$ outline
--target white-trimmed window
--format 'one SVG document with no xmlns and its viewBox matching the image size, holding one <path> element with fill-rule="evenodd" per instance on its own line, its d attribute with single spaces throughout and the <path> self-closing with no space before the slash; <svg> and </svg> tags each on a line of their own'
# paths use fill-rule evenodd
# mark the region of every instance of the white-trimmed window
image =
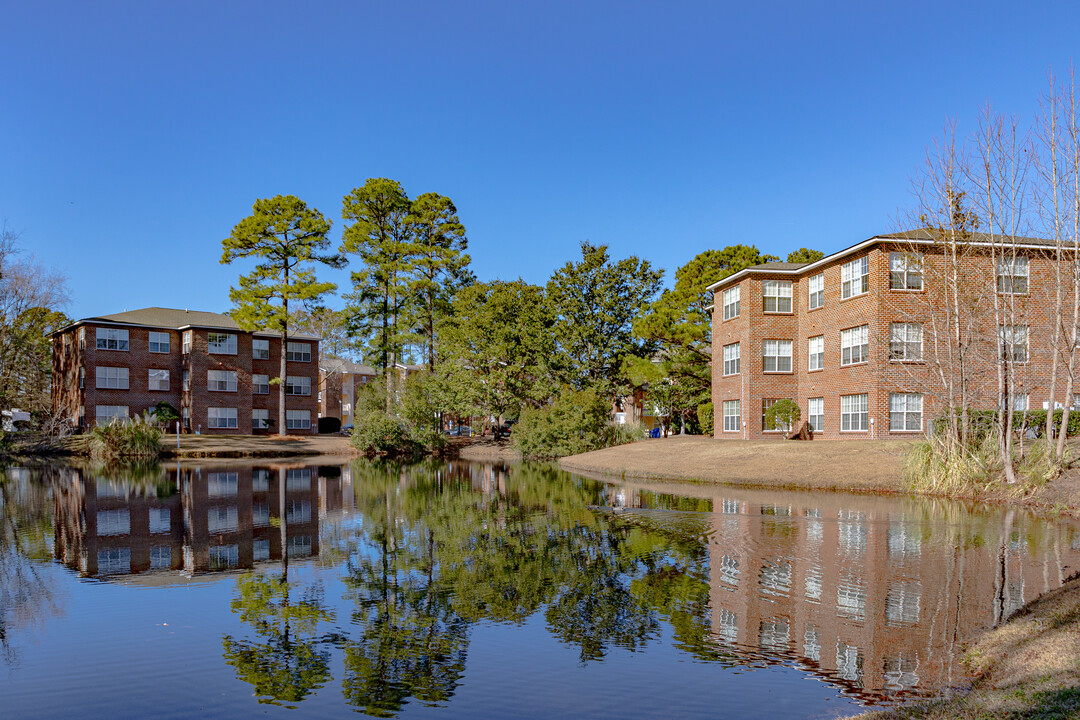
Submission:
<svg viewBox="0 0 1080 720">
<path fill-rule="evenodd" d="M 1028 326 L 1024 325 L 1004 325 L 1000 331 L 1000 345 L 1002 356 L 1013 363 L 1028 363 L 1029 356 L 1028 343 L 1029 339 Z"/>
<path fill-rule="evenodd" d="M 84 389 L 85 379 L 85 367 L 79 367 L 78 376 L 78 385 L 80 389 Z"/>
<path fill-rule="evenodd" d="M 190 391 L 190 371 L 185 369 L 182 374 L 182 391 Z"/>
<path fill-rule="evenodd" d="M 840 396 L 841 404 L 841 431 L 868 431 L 868 394 L 857 394 L 855 395 L 844 395 Z"/>
<path fill-rule="evenodd" d="M 171 532 L 171 513 L 169 508 L 150 508 L 149 518 L 150 524 L 150 532 L 153 534 L 166 533 Z"/>
<path fill-rule="evenodd" d="M 269 340 L 267 339 L 254 338 L 252 342 L 252 355 L 254 359 L 270 359 Z"/>
<path fill-rule="evenodd" d="M 737 432 L 741 430 L 740 400 L 729 400 L 723 402 L 723 432 Z"/>
<path fill-rule="evenodd" d="M 212 498 L 231 497 L 236 497 L 238 494 L 238 483 L 239 473 L 227 471 L 225 472 L 210 472 L 207 476 L 207 488 L 208 496 Z"/>
<path fill-rule="evenodd" d="M 740 312 L 740 304 L 741 290 L 740 286 L 736 286 L 723 291 L 723 319 L 728 320 L 739 316 Z"/>
<path fill-rule="evenodd" d="M 265 429 L 269 428 L 269 409 L 252 408 L 252 429 L 257 430 Z"/>
<path fill-rule="evenodd" d="M 869 257 L 865 256 L 841 265 L 842 298 L 849 298 L 866 293 L 869 289 Z"/>
<path fill-rule="evenodd" d="M 286 394 L 291 395 L 298 395 L 309 396 L 311 393 L 311 378 L 303 376 L 287 376 L 286 385 Z"/>
<path fill-rule="evenodd" d="M 1013 396 L 1013 410 L 1019 412 L 1027 411 L 1029 408 L 1029 395 L 1026 393 L 1015 393 Z M 1007 402 L 1007 396 L 1001 396 L 1000 406 L 1003 411 L 1006 406 Z"/>
<path fill-rule="evenodd" d="M 97 531 L 98 535 L 126 535 L 130 534 L 130 511 L 126 508 L 97 511 Z"/>
<path fill-rule="evenodd" d="M 290 341 L 287 345 L 286 360 L 297 362 L 310 362 L 311 358 L 311 344 L 302 342 L 294 342 Z"/>
<path fill-rule="evenodd" d="M 129 351 L 129 332 L 127 329 L 111 328 L 97 328 L 96 335 L 96 348 L 100 350 L 108 350 Z"/>
<path fill-rule="evenodd" d="M 161 369 L 148 369 L 148 389 L 152 391 L 168 391 L 170 388 L 170 371 Z"/>
<path fill-rule="evenodd" d="M 774 426 L 770 426 L 766 419 L 766 413 L 769 408 L 776 403 L 781 401 L 781 398 L 762 398 L 762 430 L 766 432 L 779 431 L 790 432 L 790 424 L 777 421 Z"/>
<path fill-rule="evenodd" d="M 771 280 L 764 280 L 762 284 L 763 310 L 767 313 L 792 313 L 792 305 L 793 285 L 791 281 Z"/>
<path fill-rule="evenodd" d="M 211 391 L 234 392 L 237 390 L 237 372 L 225 370 L 208 370 L 207 375 L 207 389 Z"/>
<path fill-rule="evenodd" d="M 182 333 L 182 354 L 190 354 L 192 346 L 193 336 L 193 332 L 189 330 Z"/>
<path fill-rule="evenodd" d="M 824 301 L 824 274 L 820 273 L 813 276 L 808 279 L 808 308 L 811 310 L 823 307 Z"/>
<path fill-rule="evenodd" d="M 897 290 L 921 290 L 923 286 L 922 265 L 922 253 L 904 252 L 889 252 L 890 272 L 890 289 Z"/>
<path fill-rule="evenodd" d="M 154 353 L 170 353 L 170 334 L 166 332 L 149 331 L 149 352 Z"/>
<path fill-rule="evenodd" d="M 212 506 L 207 509 L 207 529 L 210 534 L 235 532 L 238 528 L 238 521 L 239 517 L 238 508 L 234 506 Z"/>
<path fill-rule="evenodd" d="M 129 368 L 106 367 L 98 366 L 96 369 L 96 388 L 101 389 L 129 389 Z"/>
<path fill-rule="evenodd" d="M 229 354 L 233 355 L 237 354 L 237 337 L 235 334 L 210 332 L 207 336 L 208 338 L 208 353 L 215 354 Z"/>
<path fill-rule="evenodd" d="M 890 431 L 920 431 L 922 427 L 923 395 L 916 393 L 891 393 L 889 398 L 890 408 Z"/>
<path fill-rule="evenodd" d="M 183 426 L 186 428 L 190 428 L 190 407 L 185 405 L 181 409 L 181 415 Z"/>
<path fill-rule="evenodd" d="M 237 417 L 237 408 L 220 408 L 210 407 L 208 410 L 208 427 L 214 429 L 236 429 L 238 426 Z"/>
<path fill-rule="evenodd" d="M 890 330 L 889 359 L 893 361 L 922 361 L 923 332 L 922 325 L 918 323 L 891 323 Z"/>
<path fill-rule="evenodd" d="M 997 279 L 997 292 L 1004 294 L 1027 294 L 1029 285 L 1029 260 L 1026 256 L 998 258 L 996 271 Z"/>
<path fill-rule="evenodd" d="M 306 410 L 286 410 L 286 419 L 287 429 L 310 429 L 310 412 Z"/>
<path fill-rule="evenodd" d="M 95 417 L 97 425 L 105 425 L 115 420 L 126 420 L 129 416 L 129 406 L 97 405 L 95 409 Z"/>
<path fill-rule="evenodd" d="M 738 374 L 740 372 L 741 346 L 738 342 L 723 346 L 723 375 L 725 376 Z"/>
<path fill-rule="evenodd" d="M 808 403 L 808 415 L 807 420 L 814 432 L 821 432 L 824 428 L 824 398 L 818 397 L 816 398 L 809 398 Z"/>
<path fill-rule="evenodd" d="M 854 328 L 846 329 L 841 331 L 841 366 L 867 362 L 869 359 L 868 339 L 869 331 L 868 324 Z"/>
<path fill-rule="evenodd" d="M 808 338 L 808 370 L 812 371 L 824 369 L 824 336 L 820 335 Z"/>
<path fill-rule="evenodd" d="M 269 394 L 269 376 L 265 374 L 253 374 L 252 378 L 253 394 Z"/>
<path fill-rule="evenodd" d="M 792 372 L 792 340 L 763 340 L 763 372 Z"/>
</svg>

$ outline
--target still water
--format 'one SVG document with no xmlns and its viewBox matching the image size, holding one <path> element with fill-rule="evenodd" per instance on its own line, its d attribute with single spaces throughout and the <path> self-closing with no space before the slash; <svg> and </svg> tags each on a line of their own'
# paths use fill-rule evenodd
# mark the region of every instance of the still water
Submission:
<svg viewBox="0 0 1080 720">
<path fill-rule="evenodd" d="M 194 465 L 104 468 L 57 466 L 0 468 L 0 714 L 5 718 L 333 717 L 518 718 L 823 718 L 964 685 L 961 645 L 1080 568 L 1080 532 L 1075 524 L 1038 519 L 1012 509 L 974 509 L 947 502 L 818 493 L 769 492 L 672 484 L 608 484 L 573 476 L 549 466 L 431 463 L 409 466 L 270 461 L 244 464 L 211 462 Z"/>
</svg>

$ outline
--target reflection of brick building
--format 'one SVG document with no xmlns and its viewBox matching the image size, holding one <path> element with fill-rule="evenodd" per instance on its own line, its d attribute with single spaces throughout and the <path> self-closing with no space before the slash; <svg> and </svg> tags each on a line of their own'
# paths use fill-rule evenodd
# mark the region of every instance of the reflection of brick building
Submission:
<svg viewBox="0 0 1080 720">
<path fill-rule="evenodd" d="M 53 333 L 53 407 L 82 429 L 114 418 L 131 418 L 165 400 L 181 413 L 185 429 L 207 433 L 246 434 L 278 430 L 278 386 L 270 382 L 280 376 L 281 340 L 279 334 L 242 331 L 228 315 L 161 308 L 150 308 L 80 320 Z M 296 335 L 287 340 L 287 415 L 285 432 L 302 435 L 317 431 L 319 338 Z"/>
<path fill-rule="evenodd" d="M 319 518 L 342 510 L 342 473 L 340 468 L 270 463 L 259 466 L 224 466 L 200 469 L 163 470 L 162 481 L 135 482 L 99 477 L 82 470 L 67 470 L 68 478 L 54 492 L 56 512 L 55 555 L 60 561 L 86 575 L 121 575 L 161 570 L 183 570 L 187 573 L 251 567 L 261 562 L 282 559 L 282 527 L 289 558 L 302 558 L 319 554 Z M 158 495 L 165 486 L 173 489 L 171 494 Z"/>
<path fill-rule="evenodd" d="M 749 661 L 795 663 L 868 702 L 893 694 L 945 687 L 963 680 L 964 670 L 958 661 L 962 644 L 1006 618 L 1026 602 L 1063 582 L 1062 567 L 1080 565 L 1080 546 L 1074 530 L 1059 528 L 1046 533 L 1029 533 L 1024 525 L 1013 525 L 1009 511 L 997 510 L 953 524 L 914 501 L 905 507 L 894 500 L 833 495 L 724 490 L 715 493 L 707 531 L 712 638 L 721 646 L 730 648 Z M 630 507 L 649 506 L 642 493 L 621 486 L 612 490 L 612 502 Z"/>
</svg>

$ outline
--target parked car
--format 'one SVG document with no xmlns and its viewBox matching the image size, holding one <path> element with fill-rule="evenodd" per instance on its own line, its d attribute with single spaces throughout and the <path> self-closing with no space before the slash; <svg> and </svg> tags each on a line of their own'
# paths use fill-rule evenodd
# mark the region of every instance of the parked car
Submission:
<svg viewBox="0 0 1080 720">
<path fill-rule="evenodd" d="M 493 434 L 496 439 L 503 438 L 509 438 L 511 435 L 513 422 L 506 422 L 501 425 L 494 428 Z"/>
<path fill-rule="evenodd" d="M 348 424 L 341 427 L 340 433 L 343 435 L 351 435 L 354 427 L 353 424 Z"/>
<path fill-rule="evenodd" d="M 471 436 L 472 432 L 470 426 L 465 425 L 461 425 L 454 428 L 452 428 L 446 431 L 446 435 L 451 436 Z"/>
</svg>

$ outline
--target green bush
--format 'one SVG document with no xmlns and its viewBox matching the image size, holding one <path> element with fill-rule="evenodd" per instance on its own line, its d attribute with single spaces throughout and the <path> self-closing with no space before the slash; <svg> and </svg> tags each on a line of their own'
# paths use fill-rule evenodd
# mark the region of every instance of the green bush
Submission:
<svg viewBox="0 0 1080 720">
<path fill-rule="evenodd" d="M 159 455 L 162 432 L 151 413 L 148 411 L 141 416 L 137 416 L 131 420 L 114 420 L 108 424 L 95 426 L 89 433 L 89 446 L 92 457 L 99 460 L 155 458 Z"/>
<path fill-rule="evenodd" d="M 603 446 L 605 428 L 611 410 L 606 400 L 592 390 L 572 391 L 565 390 L 546 408 L 523 410 L 513 432 L 512 443 L 526 458 L 554 458 L 586 452 Z"/>
<path fill-rule="evenodd" d="M 610 422 L 605 425 L 601 435 L 601 447 L 610 447 L 627 444 L 640 440 L 645 439 L 646 433 L 644 426 L 640 423 L 635 422 L 629 423 L 618 423 Z"/>
<path fill-rule="evenodd" d="M 1038 410 L 1016 411 L 1013 417 L 1013 428 L 1016 433 L 1030 431 L 1036 437 L 1043 437 L 1048 410 L 1036 409 Z M 974 440 L 979 441 L 987 435 L 995 432 L 998 410 L 969 410 L 970 424 Z M 1067 432 L 1067 436 L 1080 436 L 1080 411 L 1070 411 Z M 941 417 L 934 424 L 939 433 L 946 431 L 948 427 L 947 417 Z M 1063 410 L 1059 409 L 1054 411 L 1055 415 L 1055 427 L 1060 428 Z"/>
<path fill-rule="evenodd" d="M 415 454 L 419 449 L 402 422 L 381 410 L 370 409 L 355 420 L 351 440 L 352 445 L 361 453 L 368 456 L 395 456 Z"/>
<path fill-rule="evenodd" d="M 764 416 L 765 424 L 768 429 L 776 429 L 783 427 L 790 430 L 799 420 L 801 416 L 801 411 L 797 403 L 790 399 L 782 399 L 775 402 L 766 409 Z"/>
<path fill-rule="evenodd" d="M 703 435 L 712 436 L 714 431 L 714 410 L 712 401 L 698 405 L 697 412 L 698 421 Z"/>
</svg>

